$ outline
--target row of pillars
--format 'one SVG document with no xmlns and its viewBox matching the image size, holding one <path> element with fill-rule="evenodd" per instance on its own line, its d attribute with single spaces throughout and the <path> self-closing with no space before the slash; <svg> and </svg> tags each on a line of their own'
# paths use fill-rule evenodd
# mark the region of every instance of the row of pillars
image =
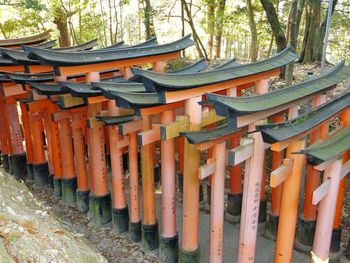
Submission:
<svg viewBox="0 0 350 263">
<path fill-rule="evenodd" d="M 137 133 L 141 131 L 146 132 L 152 128 L 152 117 L 143 115 L 140 129 L 132 129 L 121 136 L 117 126 L 105 127 L 101 124 L 86 129 L 85 125 L 87 118 L 93 118 L 107 108 L 111 116 L 118 115 L 118 109 L 111 100 L 105 108 L 100 104 L 91 104 L 86 111 L 74 111 L 60 116 L 61 111 L 51 101 L 42 107 L 38 106 L 33 110 L 24 103 L 20 103 L 22 127 L 19 122 L 17 103 L 1 103 L 0 133 L 7 135 L 1 141 L 1 150 L 4 161 L 9 156 L 13 159 L 11 167 L 18 168 L 15 162 L 16 156 L 25 156 L 27 164 L 27 182 L 40 186 L 53 186 L 55 196 L 62 197 L 65 204 L 76 205 L 81 212 L 89 212 L 96 226 L 112 222 L 116 233 L 130 232 L 131 239 L 137 242 L 141 240 L 146 248 L 152 250 L 160 246 L 160 257 L 162 262 L 199 262 L 199 209 L 200 181 L 198 177 L 198 169 L 200 165 L 200 153 L 195 147 L 182 138 L 178 138 L 179 167 L 183 175 L 183 191 L 182 242 L 178 253 L 178 240 L 176 222 L 175 139 L 163 140 L 160 144 L 161 157 L 162 213 L 160 240 L 158 240 L 158 224 L 156 214 L 154 177 L 155 157 L 155 144 L 150 144 L 140 147 L 142 186 L 142 214 L 139 207 L 138 156 Z M 238 262 L 250 262 L 254 260 L 255 244 L 259 219 L 266 206 L 264 167 L 265 159 L 265 149 L 260 135 L 255 133 L 250 135 L 255 141 L 255 149 L 253 157 L 246 162 L 244 181 L 242 188 L 242 166 L 238 165 L 230 168 L 230 192 L 228 198 L 227 214 L 240 219 L 241 225 Z M 216 160 L 216 172 L 210 177 L 211 231 L 211 240 L 210 244 L 211 262 L 220 262 L 222 258 L 222 248 L 224 209 L 225 167 L 225 152 L 228 142 L 221 142 L 212 148 L 212 155 Z M 320 173 L 308 165 L 305 186 L 305 195 L 298 239 L 304 245 L 311 247 L 317 209 L 312 203 L 312 193 L 320 185 Z M 279 221 L 280 214 L 285 215 L 294 204 L 280 205 L 284 195 L 300 196 L 285 190 L 300 192 L 293 187 L 300 184 L 301 176 L 289 186 L 285 184 L 272 189 L 270 225 L 274 229 L 288 227 L 292 221 L 296 226 L 297 214 L 290 217 L 283 216 L 288 222 Z M 191 131 L 201 130 L 202 109 L 199 103 L 202 97 L 195 97 L 185 101 L 185 114 L 189 115 Z M 340 228 L 341 212 L 344 190 L 345 179 L 342 178 L 333 225 L 336 234 Z M 129 208 L 126 201 L 125 178 L 122 156 L 126 148 L 128 153 L 129 187 Z M 106 162 L 106 144 L 111 158 L 112 184 L 112 196 L 108 185 Z M 174 111 L 168 110 L 161 113 L 161 124 L 173 123 L 175 117 Z M 284 157 L 282 152 L 272 152 L 272 169 L 279 167 Z M 265 80 L 257 82 L 257 92 L 267 92 L 268 82 Z M 87 73 L 86 82 L 99 81 L 99 73 Z M 231 149 L 238 145 L 240 138 L 239 133 L 229 141 Z M 320 135 L 315 132 L 310 137 L 311 142 L 317 141 Z M 233 88 L 228 91 L 228 95 L 234 96 L 237 90 Z M 293 247 L 294 233 L 291 242 L 282 242 L 285 249 L 286 243 Z M 22 131 L 25 139 L 25 152 L 22 141 Z M 280 121 L 284 117 L 278 116 L 272 121 Z M 23 169 L 17 173 L 20 177 L 25 173 Z M 261 176 L 249 176 L 253 171 Z M 300 168 L 304 164 L 293 164 Z M 279 241 L 275 250 L 279 252 Z M 66 80 L 63 76 L 56 80 Z M 49 155 L 46 159 L 45 147 Z M 254 131 L 253 125 L 248 129 Z M 348 115 L 344 120 L 350 120 Z M 291 155 L 292 149 L 287 155 Z M 249 198 L 253 192 L 253 198 Z"/>
</svg>

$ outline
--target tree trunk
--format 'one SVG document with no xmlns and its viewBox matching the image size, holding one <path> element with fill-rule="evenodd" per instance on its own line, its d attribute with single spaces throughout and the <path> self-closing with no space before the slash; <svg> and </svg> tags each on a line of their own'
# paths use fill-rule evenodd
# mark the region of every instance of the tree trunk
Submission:
<svg viewBox="0 0 350 263">
<path fill-rule="evenodd" d="M 54 19 L 54 23 L 55 23 L 59 32 L 59 38 L 60 46 L 63 47 L 67 47 L 71 46 L 71 40 L 69 34 L 68 26 L 67 21 L 68 19 L 65 17 L 61 17 L 57 19 Z"/>
<path fill-rule="evenodd" d="M 287 47 L 287 40 L 278 18 L 276 11 L 271 0 L 260 0 L 261 3 L 265 11 L 268 20 L 271 26 L 272 30 L 276 43 L 278 51 L 280 51 Z"/>
<path fill-rule="evenodd" d="M 323 43 L 325 36 L 327 21 L 327 15 L 329 6 L 328 5 L 327 11 L 321 24 L 320 29 L 320 39 L 318 56 L 318 60 L 321 60 L 322 58 L 323 47 L 324 43 Z M 335 8 L 337 4 L 338 0 L 334 0 L 333 3 L 332 8 L 331 15 L 333 15 Z"/>
<path fill-rule="evenodd" d="M 207 21 L 209 38 L 208 41 L 209 50 L 208 55 L 211 60 L 213 57 L 214 42 L 215 20 L 215 1 L 213 0 L 208 0 L 207 3 Z"/>
<path fill-rule="evenodd" d="M 289 44 L 293 49 L 294 50 L 296 49 L 297 39 L 297 34 L 298 34 L 297 30 L 297 26 L 296 24 L 298 0 L 292 0 L 288 19 L 288 36 Z M 285 79 L 287 84 L 288 85 L 292 83 L 293 79 L 293 71 L 294 63 L 289 63 L 286 67 Z"/>
<path fill-rule="evenodd" d="M 304 37 L 304 42 L 303 51 L 301 57 L 303 63 L 310 63 L 319 60 L 319 48 L 321 35 L 320 34 L 320 18 L 321 4 L 321 0 L 307 0 L 307 6 L 306 23 L 305 32 L 307 33 Z"/>
<path fill-rule="evenodd" d="M 247 9 L 247 13 L 249 20 L 250 31 L 251 35 L 250 52 L 250 60 L 252 61 L 256 61 L 258 57 L 258 41 L 256 24 L 254 18 L 254 14 L 252 5 L 251 0 L 246 0 Z"/>
<path fill-rule="evenodd" d="M 225 58 L 231 58 L 231 52 L 232 48 L 231 48 L 233 41 L 231 36 L 228 36 L 226 40 L 226 47 L 225 54 Z"/>
<path fill-rule="evenodd" d="M 219 58 L 221 57 L 221 50 L 222 38 L 223 26 L 224 14 L 225 10 L 226 0 L 219 0 L 218 3 L 218 7 L 216 15 L 216 30 L 215 34 L 216 44 L 216 57 Z"/>
<path fill-rule="evenodd" d="M 207 61 L 208 57 L 205 48 L 198 35 L 193 21 L 192 19 L 192 15 L 189 7 L 186 1 L 187 0 L 181 0 L 181 3 L 182 1 L 184 8 L 185 13 L 186 11 L 187 21 L 191 28 L 194 40 L 196 44 L 196 48 L 198 53 L 201 58 L 205 58 Z"/>
<path fill-rule="evenodd" d="M 146 33 L 146 39 L 150 39 L 151 38 L 156 37 L 155 28 L 154 30 L 153 13 L 152 7 L 150 1 L 151 0 L 143 0 L 143 1 L 145 5 L 144 10 L 144 21 Z"/>
</svg>

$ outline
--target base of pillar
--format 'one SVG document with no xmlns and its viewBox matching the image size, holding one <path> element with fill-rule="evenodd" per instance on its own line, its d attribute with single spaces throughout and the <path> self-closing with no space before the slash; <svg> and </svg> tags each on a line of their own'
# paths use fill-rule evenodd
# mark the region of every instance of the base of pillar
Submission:
<svg viewBox="0 0 350 263">
<path fill-rule="evenodd" d="M 200 261 L 200 247 L 199 247 L 194 251 L 186 251 L 181 248 L 180 247 L 179 254 L 179 258 L 178 262 L 181 263 L 199 263 Z"/>
<path fill-rule="evenodd" d="M 122 154 L 123 170 L 126 171 L 129 169 L 129 158 L 128 153 L 124 153 Z"/>
<path fill-rule="evenodd" d="M 241 213 L 242 199 L 242 193 L 234 194 L 236 193 L 228 193 L 227 200 L 227 207 L 225 215 L 225 219 L 230 222 L 235 224 L 240 222 Z"/>
<path fill-rule="evenodd" d="M 129 237 L 133 242 L 137 242 L 141 241 L 141 221 L 137 222 L 129 222 Z"/>
<path fill-rule="evenodd" d="M 159 246 L 159 238 L 158 227 L 158 223 L 157 223 L 150 225 L 146 225 L 142 224 L 142 243 L 143 247 L 147 250 L 154 250 L 158 248 Z"/>
<path fill-rule="evenodd" d="M 183 173 L 177 173 L 177 188 L 180 193 L 183 193 Z"/>
<path fill-rule="evenodd" d="M 79 212 L 85 213 L 89 211 L 89 196 L 90 192 L 89 190 L 85 191 L 82 191 L 76 190 L 76 198 L 77 208 Z"/>
<path fill-rule="evenodd" d="M 48 164 L 46 161 L 45 163 L 39 164 L 33 164 L 34 181 L 34 185 L 39 187 L 43 187 L 48 185 L 49 183 L 49 178 L 48 180 L 49 175 L 49 171 Z"/>
<path fill-rule="evenodd" d="M 341 256 L 339 259 L 339 263 L 350 263 L 350 254 L 346 254 L 346 253 L 342 255 Z"/>
<path fill-rule="evenodd" d="M 93 194 L 90 194 L 90 198 L 91 206 L 90 204 L 91 211 L 92 223 L 96 226 L 101 226 L 111 222 L 112 218 L 111 207 L 111 195 L 108 193 L 107 195 L 101 196 L 97 196 Z"/>
<path fill-rule="evenodd" d="M 54 188 L 54 183 L 53 182 L 54 178 L 54 174 L 49 174 L 48 181 L 49 179 L 49 188 L 52 189 Z"/>
<path fill-rule="evenodd" d="M 337 253 L 338 255 L 341 247 L 341 237 L 342 231 L 341 226 L 340 228 L 334 229 L 332 231 L 332 236 L 330 248 L 330 254 L 335 254 L 335 257 Z"/>
<path fill-rule="evenodd" d="M 303 252 L 309 252 L 312 248 L 314 236 L 315 229 L 316 225 L 316 221 L 311 221 L 303 219 L 302 216 L 299 219 L 298 231 L 297 235 L 295 239 L 295 246 L 296 250 Z"/>
<path fill-rule="evenodd" d="M 9 158 L 7 154 L 2 153 L 1 156 L 1 162 L 3 167 L 6 172 L 9 172 Z"/>
<path fill-rule="evenodd" d="M 129 213 L 127 205 L 126 207 L 121 209 L 113 208 L 112 211 L 113 229 L 114 233 L 117 234 L 121 234 L 127 232 L 129 229 Z"/>
<path fill-rule="evenodd" d="M 261 200 L 260 199 L 259 212 L 258 221 L 261 225 L 261 223 L 265 223 L 267 220 L 267 199 L 265 198 Z"/>
<path fill-rule="evenodd" d="M 34 183 L 34 179 L 33 164 L 31 163 L 27 163 L 26 167 L 27 171 L 27 176 L 26 183 L 29 184 L 29 185 Z"/>
<path fill-rule="evenodd" d="M 155 183 L 159 183 L 160 182 L 161 174 L 161 164 L 157 164 L 154 168 L 154 181 Z"/>
<path fill-rule="evenodd" d="M 12 155 L 13 168 L 14 172 L 15 179 L 18 180 L 26 181 L 27 175 L 27 162 L 26 153 L 21 153 L 23 154 L 16 154 Z"/>
<path fill-rule="evenodd" d="M 76 206 L 76 196 L 77 182 L 77 178 L 75 177 L 73 178 L 62 178 L 62 202 L 66 205 L 72 206 Z"/>
<path fill-rule="evenodd" d="M 178 236 L 177 234 L 173 237 L 160 237 L 159 248 L 159 258 L 160 262 L 165 263 L 174 263 L 178 262 L 178 254 L 179 250 L 178 243 Z"/>
<path fill-rule="evenodd" d="M 10 154 L 8 157 L 8 162 L 9 166 L 8 171 L 9 174 L 14 175 L 13 159 L 13 158 L 12 154 L 11 156 Z"/>
<path fill-rule="evenodd" d="M 269 239 L 275 241 L 277 237 L 278 225 L 279 220 L 279 216 L 275 216 L 271 214 L 268 214 L 268 221 L 266 222 L 266 226 L 264 236 Z"/>
<path fill-rule="evenodd" d="M 61 178 L 53 178 L 53 182 L 54 188 L 53 194 L 55 198 L 61 198 L 62 196 L 62 182 Z"/>
</svg>

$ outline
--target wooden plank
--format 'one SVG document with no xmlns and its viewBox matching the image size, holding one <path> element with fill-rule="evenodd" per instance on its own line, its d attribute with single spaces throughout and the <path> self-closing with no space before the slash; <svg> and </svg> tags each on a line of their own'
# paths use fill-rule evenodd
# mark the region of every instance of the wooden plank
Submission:
<svg viewBox="0 0 350 263">
<path fill-rule="evenodd" d="M 124 135 L 125 135 L 129 134 L 133 132 L 137 132 L 141 130 L 142 128 L 142 120 L 140 119 L 138 120 L 136 120 L 128 122 L 121 124 L 117 125 L 119 126 L 119 134 Z"/>
<path fill-rule="evenodd" d="M 144 146 L 155 142 L 160 141 L 160 125 L 158 124 L 152 124 L 152 129 L 138 133 L 138 144 L 142 146 Z"/>
<path fill-rule="evenodd" d="M 103 122 L 96 119 L 97 118 L 90 117 L 92 118 L 86 118 L 86 124 L 87 128 L 97 128 L 105 125 L 104 124 Z"/>
<path fill-rule="evenodd" d="M 270 186 L 273 188 L 277 187 L 279 185 L 284 181 L 292 174 L 293 164 L 293 160 L 289 158 L 287 158 L 283 160 L 283 164 L 272 172 L 270 178 Z"/>
<path fill-rule="evenodd" d="M 186 115 L 182 115 L 180 116 L 176 116 L 176 120 L 173 122 L 168 124 L 164 124 L 160 125 L 161 139 L 163 140 L 167 140 L 178 137 L 180 132 L 183 131 L 188 131 L 189 129 L 189 117 Z"/>
<path fill-rule="evenodd" d="M 127 135 L 125 135 L 123 139 L 118 141 L 116 144 L 116 148 L 119 150 L 120 150 L 125 147 L 129 145 L 129 136 Z"/>
<path fill-rule="evenodd" d="M 217 122 L 225 119 L 226 117 L 221 116 L 217 115 L 215 110 L 213 108 L 212 110 L 206 111 L 202 113 L 202 118 L 201 127 L 205 127 L 206 126 Z"/>
<path fill-rule="evenodd" d="M 315 191 L 314 189 L 312 200 L 312 204 L 315 205 L 316 205 L 327 195 L 330 188 L 331 182 L 332 181 L 328 180 L 327 181 L 322 183 Z"/>
<path fill-rule="evenodd" d="M 59 96 L 59 100 L 61 104 L 64 108 L 69 108 L 73 107 L 82 106 L 86 103 L 85 102 L 83 98 L 75 97 L 74 97 L 69 94 L 64 94 Z"/>
<path fill-rule="evenodd" d="M 213 158 L 211 158 L 207 160 L 207 164 L 203 165 L 202 166 L 198 168 L 198 175 L 200 180 L 204 179 L 209 176 L 215 173 L 216 169 L 216 160 Z"/>
<path fill-rule="evenodd" d="M 228 151 L 228 165 L 233 166 L 243 162 L 252 157 L 254 150 L 254 139 L 252 138 L 242 138 L 241 141 L 240 145 L 231 150 Z"/>
<path fill-rule="evenodd" d="M 347 175 L 350 171 L 350 160 L 346 161 L 343 165 L 342 170 L 340 176 L 340 180 Z"/>
</svg>

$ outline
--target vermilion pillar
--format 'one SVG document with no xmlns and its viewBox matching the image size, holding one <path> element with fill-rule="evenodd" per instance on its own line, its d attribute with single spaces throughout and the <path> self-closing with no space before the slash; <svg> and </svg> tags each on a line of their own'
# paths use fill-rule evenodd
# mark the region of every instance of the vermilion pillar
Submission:
<svg viewBox="0 0 350 263">
<path fill-rule="evenodd" d="M 34 184 L 37 186 L 44 186 L 48 185 L 49 181 L 49 173 L 48 164 L 45 157 L 43 137 L 42 135 L 43 131 L 42 114 L 41 112 L 39 113 L 30 114 L 30 130 L 33 149 L 33 164 Z"/>
<path fill-rule="evenodd" d="M 111 161 L 112 183 L 112 196 L 113 206 L 112 213 L 113 227 L 114 231 L 118 234 L 123 233 L 128 231 L 129 227 L 129 216 L 128 207 L 126 202 L 125 187 L 125 178 L 123 168 L 122 154 L 122 150 L 118 144 L 119 141 L 118 126 L 109 126 L 108 129 L 109 135 L 110 155 Z M 112 116 L 118 115 L 119 111 L 115 104 L 115 101 L 110 100 L 108 103 L 109 114 Z"/>
<path fill-rule="evenodd" d="M 211 195 L 210 224 L 210 262 L 214 263 L 218 262 L 222 262 L 223 256 L 223 237 L 224 229 L 223 231 L 224 215 L 224 203 L 225 181 L 226 142 L 221 142 L 213 147 L 213 156 L 216 161 L 216 168 L 215 172 L 211 177 Z"/>
<path fill-rule="evenodd" d="M 108 188 L 107 173 L 106 169 L 105 146 L 104 126 L 100 125 L 96 127 L 89 127 L 87 132 L 88 140 L 89 166 L 89 170 L 91 182 L 90 206 L 93 223 L 98 226 L 111 222 L 111 197 Z M 96 104 L 88 104 L 88 117 L 95 118 L 102 109 L 102 105 L 98 103 Z M 86 74 L 86 82 L 88 83 L 93 81 L 98 82 L 99 80 L 99 72 L 90 72 Z"/>
<path fill-rule="evenodd" d="M 89 197 L 90 191 L 88 178 L 87 171 L 85 156 L 85 143 L 82 124 L 83 119 L 81 114 L 73 114 L 72 119 L 72 130 L 74 153 L 74 157 L 75 171 L 77 178 L 77 186 L 76 195 L 77 205 L 77 209 L 82 212 L 87 212 L 89 208 Z"/>
<path fill-rule="evenodd" d="M 337 200 L 340 178 L 342 167 L 342 160 L 341 159 L 332 162 L 329 167 L 325 170 L 324 177 L 324 182 L 330 179 L 330 185 L 329 190 L 325 197 L 320 201 L 317 218 L 313 245 L 312 250 L 311 263 L 323 262 L 327 262 L 329 259 L 329 254 L 332 235 L 333 223 Z"/>
<path fill-rule="evenodd" d="M 19 122 L 19 118 L 17 108 L 17 103 L 7 104 L 7 112 L 9 120 L 10 130 L 12 149 L 11 157 L 13 168 L 14 175 L 17 180 L 26 180 L 27 175 L 27 171 L 26 162 L 27 164 L 26 154 L 24 150 L 23 143 L 21 126 Z"/>
<path fill-rule="evenodd" d="M 162 194 L 161 200 L 162 212 L 161 236 L 160 241 L 160 262 L 178 262 L 178 237 L 176 229 L 176 201 L 175 197 L 176 189 L 175 166 L 175 148 L 174 139 L 161 140 L 161 172 Z M 173 122 L 175 118 L 173 111 L 164 111 L 161 115 L 161 124 L 167 124 Z"/>
<path fill-rule="evenodd" d="M 139 202 L 139 192 L 138 169 L 138 156 L 137 135 L 136 131 L 129 134 L 129 147 L 128 151 L 129 161 L 129 184 L 130 206 L 130 221 L 129 225 L 130 239 L 135 242 L 139 242 L 141 239 L 141 224 Z"/>
<path fill-rule="evenodd" d="M 199 231 L 199 184 L 198 169 L 200 165 L 200 152 L 195 147 L 195 146 L 188 143 L 187 139 L 185 139 L 184 146 L 184 178 L 183 201 L 183 216 L 182 239 L 181 247 L 179 255 L 179 262 L 199 262 L 200 258 L 199 239 L 198 233 Z M 185 113 L 189 116 L 190 124 L 190 131 L 201 130 L 201 106 L 197 103 L 201 101 L 201 97 L 194 97 L 185 101 Z"/>
</svg>

